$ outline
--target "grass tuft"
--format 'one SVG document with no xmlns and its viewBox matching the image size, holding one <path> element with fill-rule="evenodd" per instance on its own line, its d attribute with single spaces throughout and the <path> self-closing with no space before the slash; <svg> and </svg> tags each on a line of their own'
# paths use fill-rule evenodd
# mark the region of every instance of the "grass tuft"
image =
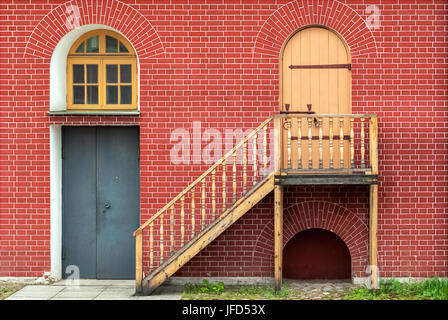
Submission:
<svg viewBox="0 0 448 320">
<path fill-rule="evenodd" d="M 198 284 L 192 284 L 188 283 L 185 285 L 185 289 L 184 292 L 188 294 L 210 293 L 221 293 L 225 291 L 225 287 L 223 282 L 219 282 L 216 284 L 214 284 L 205 279 L 203 279 L 203 283 L 202 285 Z"/>
<path fill-rule="evenodd" d="M 448 279 L 431 278 L 421 282 L 413 281 L 402 283 L 394 279 L 384 280 L 380 281 L 379 289 L 375 290 L 364 288 L 353 289 L 347 292 L 344 298 L 350 300 L 448 300 Z"/>
<path fill-rule="evenodd" d="M 4 300 L 5 299 L 17 291 L 21 289 L 26 285 L 22 283 L 17 283 L 9 281 L 0 281 L 0 300 Z"/>
</svg>

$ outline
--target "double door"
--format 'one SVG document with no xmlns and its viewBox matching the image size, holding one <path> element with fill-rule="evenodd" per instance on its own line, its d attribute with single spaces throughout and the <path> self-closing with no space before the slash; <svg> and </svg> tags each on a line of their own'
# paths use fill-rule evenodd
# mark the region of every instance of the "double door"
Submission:
<svg viewBox="0 0 448 320">
<path fill-rule="evenodd" d="M 133 279 L 135 271 L 135 240 L 132 234 L 139 225 L 139 130 L 135 127 L 63 127 L 62 132 L 63 158 L 62 179 L 63 243 L 62 256 L 63 276 L 67 277 L 74 267 L 78 268 L 80 278 L 111 279 Z"/>
</svg>

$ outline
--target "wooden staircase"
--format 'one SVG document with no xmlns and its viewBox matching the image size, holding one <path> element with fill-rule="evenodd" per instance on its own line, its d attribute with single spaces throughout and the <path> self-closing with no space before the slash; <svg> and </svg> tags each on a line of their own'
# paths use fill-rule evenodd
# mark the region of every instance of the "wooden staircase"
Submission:
<svg viewBox="0 0 448 320">
<path fill-rule="evenodd" d="M 274 268 L 275 288 L 279 290 L 281 283 L 283 227 L 283 185 L 330 184 L 370 184 L 369 258 L 372 268 L 372 286 L 376 287 L 377 246 L 378 158 L 377 143 L 378 127 L 376 115 L 362 114 L 320 114 L 284 113 L 271 116 L 235 146 L 191 184 L 174 198 L 133 233 L 136 238 L 136 293 L 149 294 L 221 234 L 269 193 L 274 189 Z M 148 240 L 144 249 L 149 248 L 149 263 L 145 266 L 150 272 L 145 278 L 143 272 L 143 236 Z M 196 190 L 199 190 L 200 197 L 196 198 Z M 269 149 L 269 168 L 268 165 L 268 145 Z"/>
<path fill-rule="evenodd" d="M 136 290 L 138 294 L 150 294 L 166 280 L 234 223 L 274 189 L 274 171 L 268 168 L 268 140 L 268 131 L 272 118 L 269 118 L 249 134 L 224 156 L 134 232 L 136 239 Z M 143 273 L 143 233 L 149 230 L 149 265 L 150 273 L 144 278 Z M 195 200 L 195 188 L 199 189 L 201 194 L 200 201 Z M 227 177 L 227 166 L 231 166 L 231 178 Z M 228 192 L 228 184 L 231 185 L 231 192 Z M 197 201 L 200 211 L 196 210 Z M 220 180 L 217 184 L 217 174 Z"/>
</svg>

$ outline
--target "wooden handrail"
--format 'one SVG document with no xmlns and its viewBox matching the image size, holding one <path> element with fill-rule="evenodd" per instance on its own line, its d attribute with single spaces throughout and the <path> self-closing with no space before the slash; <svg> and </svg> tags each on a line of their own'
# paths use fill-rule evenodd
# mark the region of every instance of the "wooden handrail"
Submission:
<svg viewBox="0 0 448 320">
<path fill-rule="evenodd" d="M 270 117 L 267 119 L 249 134 L 229 151 L 219 160 L 214 164 L 193 182 L 175 197 L 167 204 L 161 209 L 153 216 L 144 223 L 136 230 L 134 231 L 133 235 L 136 236 L 137 232 L 144 229 L 175 203 L 183 196 L 189 192 L 194 186 L 200 182 L 214 170 L 229 157 L 246 142 L 253 136 L 266 126 L 272 119 L 272 117 Z"/>
</svg>

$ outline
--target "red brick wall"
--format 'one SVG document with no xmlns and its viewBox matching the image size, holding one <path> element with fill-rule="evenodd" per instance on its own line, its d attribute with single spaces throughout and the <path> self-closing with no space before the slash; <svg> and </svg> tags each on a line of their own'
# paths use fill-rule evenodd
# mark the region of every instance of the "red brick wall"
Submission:
<svg viewBox="0 0 448 320">
<path fill-rule="evenodd" d="M 50 269 L 50 192 L 49 127 L 52 123 L 73 125 L 139 124 L 141 134 L 141 219 L 146 220 L 204 170 L 206 165 L 173 165 L 170 160 L 170 134 L 176 127 L 190 130 L 192 121 L 201 121 L 203 128 L 253 128 L 278 109 L 279 91 L 279 55 L 282 44 L 293 31 L 302 26 L 317 23 L 331 27 L 344 37 L 352 52 L 352 112 L 357 113 L 377 113 L 379 118 L 379 259 L 381 276 L 448 276 L 448 194 L 447 29 L 447 3 L 442 1 L 372 1 L 380 11 L 380 28 L 369 30 L 364 21 L 369 18 L 364 1 L 181 1 L 157 1 L 73 0 L 69 2 L 59 1 L 0 2 L 0 51 L 1 165 L 0 276 L 39 276 Z M 140 117 L 49 117 L 50 59 L 56 45 L 67 32 L 65 9 L 69 4 L 80 7 L 81 25 L 93 23 L 108 25 L 123 33 L 135 47 L 140 62 Z M 178 273 L 184 275 L 271 276 L 272 272 L 272 246 L 267 240 L 260 245 L 255 238 L 261 233 L 270 242 L 273 199 L 269 196 Z M 336 189 L 345 197 L 337 197 L 326 189 L 322 193 L 314 189 L 287 191 L 288 203 L 285 221 L 286 238 L 307 227 L 298 217 L 311 216 L 322 206 L 322 214 L 331 220 L 339 210 L 362 226 L 367 224 L 366 197 L 357 188 L 341 187 Z M 353 238 L 338 224 L 340 235 L 355 254 L 352 268 L 360 276 L 367 260 L 365 227 L 358 229 Z"/>
</svg>

